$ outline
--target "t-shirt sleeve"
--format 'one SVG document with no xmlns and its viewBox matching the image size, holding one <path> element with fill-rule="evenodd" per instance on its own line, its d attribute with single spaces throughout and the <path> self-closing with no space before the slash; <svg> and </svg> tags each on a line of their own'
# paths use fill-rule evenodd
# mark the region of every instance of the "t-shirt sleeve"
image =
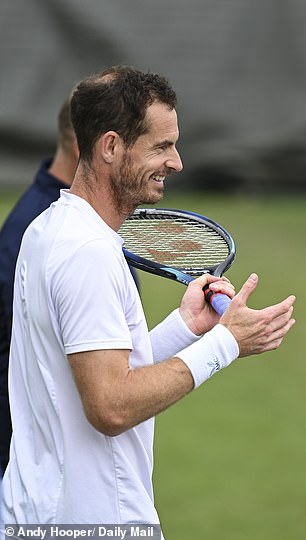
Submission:
<svg viewBox="0 0 306 540">
<path fill-rule="evenodd" d="M 59 325 L 58 331 L 62 337 L 65 354 L 103 349 L 133 349 L 129 330 L 125 315 L 128 303 L 128 278 L 126 274 L 128 270 L 121 260 L 123 256 L 119 248 L 115 249 L 104 240 L 99 239 L 91 241 L 80 247 L 58 268 L 52 271 L 52 264 L 50 268 L 50 300 L 55 311 L 55 318 Z"/>
</svg>

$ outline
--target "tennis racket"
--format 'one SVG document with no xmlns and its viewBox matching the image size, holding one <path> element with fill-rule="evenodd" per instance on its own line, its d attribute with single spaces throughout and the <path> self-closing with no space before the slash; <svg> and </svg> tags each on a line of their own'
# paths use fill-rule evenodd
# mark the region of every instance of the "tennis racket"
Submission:
<svg viewBox="0 0 306 540">
<path fill-rule="evenodd" d="M 124 222 L 119 230 L 119 234 L 124 242 L 123 250 L 128 263 L 134 267 L 187 285 L 195 278 L 205 273 L 209 273 L 219 277 L 229 268 L 235 259 L 236 251 L 234 241 L 228 232 L 217 223 L 208 218 L 195 213 L 181 210 L 152 208 L 145 209 L 139 208 Z M 206 299 L 219 315 L 223 314 L 230 302 L 230 298 L 225 294 L 211 292 L 208 285 L 203 288 Z"/>
</svg>

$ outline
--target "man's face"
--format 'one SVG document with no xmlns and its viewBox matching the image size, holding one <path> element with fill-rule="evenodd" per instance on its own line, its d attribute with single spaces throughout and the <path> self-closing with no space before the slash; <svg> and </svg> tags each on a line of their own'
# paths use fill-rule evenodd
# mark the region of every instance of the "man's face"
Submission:
<svg viewBox="0 0 306 540">
<path fill-rule="evenodd" d="M 119 211 L 132 211 L 140 204 L 154 204 L 162 199 L 164 190 L 164 179 L 173 171 L 181 171 L 183 166 L 175 145 L 179 137 L 176 110 L 170 110 L 165 104 L 155 103 L 148 108 L 146 116 L 150 131 L 139 137 L 132 147 L 124 151 L 120 164 L 111 178 L 112 186 Z"/>
</svg>

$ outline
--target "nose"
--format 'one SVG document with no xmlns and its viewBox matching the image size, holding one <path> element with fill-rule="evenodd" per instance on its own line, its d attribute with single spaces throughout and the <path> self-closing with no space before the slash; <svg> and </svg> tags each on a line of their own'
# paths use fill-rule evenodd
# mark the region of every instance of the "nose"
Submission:
<svg viewBox="0 0 306 540">
<path fill-rule="evenodd" d="M 181 160 L 180 155 L 176 148 L 173 148 L 171 154 L 168 159 L 166 164 L 168 168 L 169 168 L 177 172 L 178 172 L 182 171 L 183 167 L 183 164 Z"/>
</svg>

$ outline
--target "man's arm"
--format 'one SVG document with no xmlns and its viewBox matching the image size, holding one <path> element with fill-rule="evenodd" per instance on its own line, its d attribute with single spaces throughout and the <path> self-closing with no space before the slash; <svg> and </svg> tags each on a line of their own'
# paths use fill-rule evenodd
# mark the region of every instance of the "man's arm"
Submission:
<svg viewBox="0 0 306 540">
<path fill-rule="evenodd" d="M 74 376 L 88 421 L 99 431 L 110 436 L 118 435 L 132 427 L 164 410 L 192 390 L 194 382 L 190 371 L 183 361 L 178 358 L 173 358 L 158 364 L 135 369 L 129 367 L 129 350 L 101 350 L 68 355 Z"/>
<path fill-rule="evenodd" d="M 222 350 L 224 336 L 222 332 L 213 337 L 215 343 L 207 345 L 206 335 L 190 346 L 175 357 L 156 364 L 135 369 L 129 368 L 129 350 L 101 350 L 78 353 L 68 355 L 73 374 L 81 397 L 85 413 L 90 423 L 99 431 L 110 436 L 118 435 L 141 422 L 157 414 L 176 402 L 209 377 L 207 367 L 211 360 L 209 350 L 214 355 L 219 345 Z M 252 275 L 245 283 L 220 321 L 237 341 L 239 352 L 233 357 L 251 355 L 278 348 L 286 334 L 295 322 L 292 318 L 293 304 L 296 298 L 292 295 L 279 304 L 260 310 L 253 310 L 247 307 L 246 302 L 257 285 L 257 276 Z M 223 358 L 221 350 L 219 361 L 225 366 L 235 358 Z M 207 334 L 210 339 L 215 329 Z"/>
</svg>

